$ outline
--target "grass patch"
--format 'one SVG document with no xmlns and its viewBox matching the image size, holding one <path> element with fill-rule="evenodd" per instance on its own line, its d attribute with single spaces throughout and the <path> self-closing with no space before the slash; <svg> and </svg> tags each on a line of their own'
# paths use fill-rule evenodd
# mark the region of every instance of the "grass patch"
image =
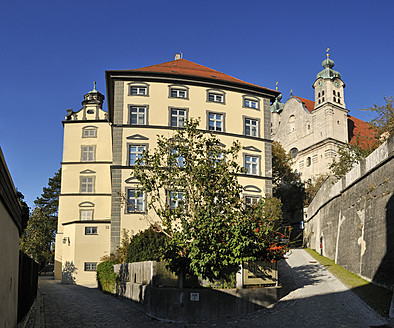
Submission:
<svg viewBox="0 0 394 328">
<path fill-rule="evenodd" d="M 305 250 L 315 259 L 349 288 L 368 305 L 381 315 L 388 317 L 392 296 L 392 292 L 384 288 L 375 285 L 361 278 L 355 274 L 337 265 L 334 261 L 322 256 L 315 251 L 307 248 Z"/>
</svg>

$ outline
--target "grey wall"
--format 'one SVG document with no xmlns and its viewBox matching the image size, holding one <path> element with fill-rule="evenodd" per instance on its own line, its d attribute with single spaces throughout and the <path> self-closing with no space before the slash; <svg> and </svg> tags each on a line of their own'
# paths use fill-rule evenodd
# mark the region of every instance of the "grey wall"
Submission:
<svg viewBox="0 0 394 328">
<path fill-rule="evenodd" d="M 361 276 L 368 280 L 392 290 L 394 282 L 394 178 L 393 174 L 394 170 L 394 138 L 393 136 L 361 163 L 354 168 L 341 180 L 334 184 L 332 178 L 328 179 L 323 185 L 309 206 L 304 211 L 305 228 L 304 233 L 304 242 L 306 246 L 312 248 L 333 260 L 340 266 Z"/>
</svg>

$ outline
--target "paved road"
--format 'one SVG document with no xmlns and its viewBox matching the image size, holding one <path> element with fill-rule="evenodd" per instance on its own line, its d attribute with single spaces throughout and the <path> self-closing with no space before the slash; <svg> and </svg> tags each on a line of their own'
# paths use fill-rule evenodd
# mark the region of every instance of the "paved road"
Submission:
<svg viewBox="0 0 394 328">
<path fill-rule="evenodd" d="M 278 327 L 293 327 L 324 328 L 343 327 L 366 328 L 379 326 L 390 327 L 386 319 L 382 318 L 371 309 L 353 293 L 303 250 L 297 248 L 280 267 L 282 283 L 285 287 L 286 296 L 271 309 L 265 309 L 246 315 L 224 318 L 215 322 L 209 321 L 198 324 L 185 325 L 158 321 L 150 318 L 131 306 L 129 301 L 101 293 L 97 289 L 78 286 L 62 285 L 57 281 L 40 278 L 41 304 L 39 301 L 34 327 L 133 327 L 215 327 L 219 328 L 230 327 L 261 327 L 265 328 Z"/>
</svg>

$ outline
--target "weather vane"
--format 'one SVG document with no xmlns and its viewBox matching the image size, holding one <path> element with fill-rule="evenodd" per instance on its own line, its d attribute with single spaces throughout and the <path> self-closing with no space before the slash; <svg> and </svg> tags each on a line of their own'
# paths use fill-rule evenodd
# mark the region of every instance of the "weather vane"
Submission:
<svg viewBox="0 0 394 328">
<path fill-rule="evenodd" d="M 278 90 L 278 82 L 275 83 L 276 87 L 275 89 Z"/>
<path fill-rule="evenodd" d="M 293 89 L 290 90 L 291 96 L 293 95 Z"/>
<path fill-rule="evenodd" d="M 328 53 L 330 50 L 330 48 L 327 48 L 326 50 L 327 54 L 327 58 L 329 58 L 329 53 Z"/>
<path fill-rule="evenodd" d="M 96 89 L 96 81 L 94 81 L 94 92 Z"/>
</svg>

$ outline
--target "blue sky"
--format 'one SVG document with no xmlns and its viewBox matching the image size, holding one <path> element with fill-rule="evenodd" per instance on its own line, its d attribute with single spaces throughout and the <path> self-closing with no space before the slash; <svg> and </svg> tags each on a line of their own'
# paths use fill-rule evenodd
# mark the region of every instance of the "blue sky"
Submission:
<svg viewBox="0 0 394 328">
<path fill-rule="evenodd" d="M 0 112 L 0 143 L 15 185 L 25 196 L 30 207 L 59 167 L 62 159 L 62 124 L 67 108 L 80 109 L 83 95 L 92 89 L 93 81 L 97 81 L 97 89 L 105 94 L 104 70 L 137 68 L 172 60 L 175 52 L 183 52 L 184 58 L 258 85 L 274 88 L 277 81 L 284 100 L 288 99 L 291 88 L 295 95 L 313 100 L 312 85 L 325 57 L 325 49 L 329 46 L 331 56 L 346 85 L 345 101 L 351 115 L 367 121 L 373 119 L 371 115 L 358 109 L 384 103 L 383 95 L 394 96 L 394 19 L 394 0 L 367 1 L 231 1 L 166 1 L 100 0 L 36 1 L 1 1 L 0 6 Z"/>
</svg>

